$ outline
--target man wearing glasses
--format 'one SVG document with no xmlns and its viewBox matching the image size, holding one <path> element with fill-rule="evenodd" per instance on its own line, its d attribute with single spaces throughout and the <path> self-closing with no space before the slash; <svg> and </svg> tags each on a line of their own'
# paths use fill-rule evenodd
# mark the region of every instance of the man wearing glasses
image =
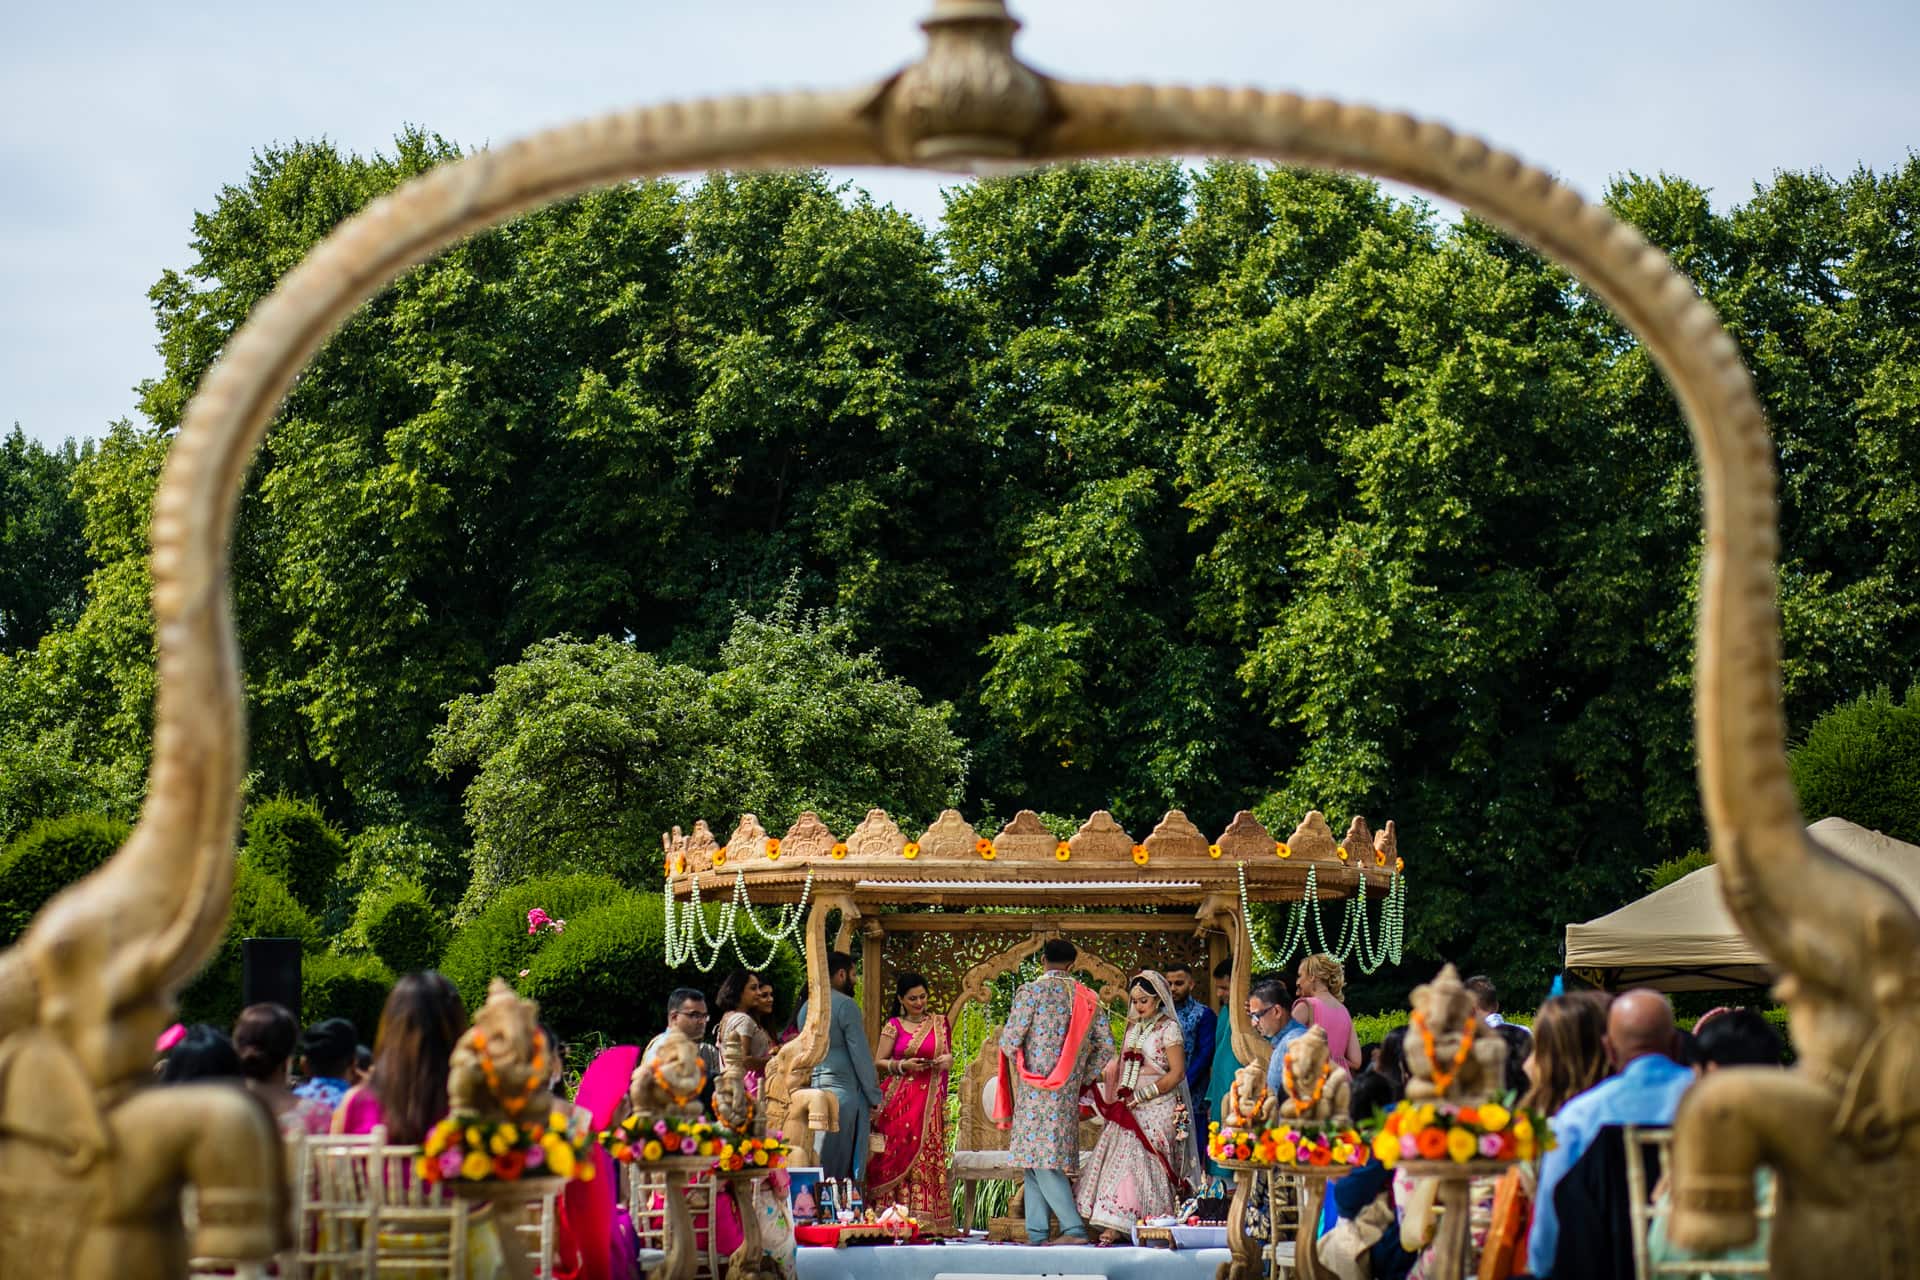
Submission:
<svg viewBox="0 0 1920 1280">
<path fill-rule="evenodd" d="M 704 1040 L 709 1016 L 706 999 L 700 990 L 682 987 L 674 990 L 667 1000 L 667 1017 L 670 1030 L 678 1030 L 696 1045 L 707 1076 L 707 1085 L 702 1089 L 701 1099 L 703 1103 L 710 1103 L 713 1088 L 720 1075 L 718 1047 Z M 640 1058 L 642 1063 L 647 1062 L 668 1033 L 663 1031 L 649 1042 Z"/>
<path fill-rule="evenodd" d="M 1285 1049 L 1292 1041 L 1305 1032 L 1306 1027 L 1290 1017 L 1287 988 L 1280 979 L 1267 978 L 1253 985 L 1248 1002 L 1248 1015 L 1257 1031 L 1268 1039 L 1274 1049 L 1268 1067 L 1267 1086 L 1276 1097 L 1282 1092 Z"/>
</svg>

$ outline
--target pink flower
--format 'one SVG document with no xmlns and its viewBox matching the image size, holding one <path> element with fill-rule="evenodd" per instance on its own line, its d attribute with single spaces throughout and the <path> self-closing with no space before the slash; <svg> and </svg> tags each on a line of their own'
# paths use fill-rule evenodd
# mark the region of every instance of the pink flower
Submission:
<svg viewBox="0 0 1920 1280">
<path fill-rule="evenodd" d="M 525 978 L 530 975 L 530 969 L 523 969 L 518 972 L 518 977 Z"/>
<path fill-rule="evenodd" d="M 1419 1150 L 1417 1142 L 1413 1134 L 1401 1134 L 1400 1139 L 1400 1150 L 1402 1158 L 1411 1159 L 1419 1159 Z"/>
<path fill-rule="evenodd" d="M 548 925 L 550 918 L 542 908 L 536 907 L 529 910 L 527 915 L 529 935 L 536 934 L 542 926 Z"/>
<path fill-rule="evenodd" d="M 685 1137 L 681 1143 L 681 1149 L 684 1155 L 694 1155 L 698 1154 L 699 1144 L 697 1140 L 691 1137 Z"/>
<path fill-rule="evenodd" d="M 664 1119 L 656 1121 L 654 1129 L 657 1135 L 664 1137 L 668 1134 L 668 1127 Z"/>
<path fill-rule="evenodd" d="M 442 1177 L 449 1180 L 459 1178 L 463 1159 L 462 1153 L 457 1150 L 448 1150 L 442 1152 L 438 1159 Z"/>
<path fill-rule="evenodd" d="M 525 1161 L 527 1169 L 533 1169 L 542 1166 L 545 1158 L 543 1146 L 536 1143 L 525 1151 Z"/>
<path fill-rule="evenodd" d="M 1488 1158 L 1495 1158 L 1499 1156 L 1502 1146 L 1499 1133 L 1490 1133 L 1481 1135 L 1479 1142 L 1479 1149 L 1481 1156 Z"/>
</svg>

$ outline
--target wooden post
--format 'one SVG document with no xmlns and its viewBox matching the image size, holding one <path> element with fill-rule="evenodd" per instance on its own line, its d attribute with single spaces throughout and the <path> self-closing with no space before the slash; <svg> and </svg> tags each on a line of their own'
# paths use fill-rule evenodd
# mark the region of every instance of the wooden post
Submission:
<svg viewBox="0 0 1920 1280">
<path fill-rule="evenodd" d="M 863 946 L 861 992 L 866 1031 L 870 1046 L 876 1051 L 887 1004 L 886 980 L 884 960 L 885 928 L 878 916 L 868 916 L 861 923 Z"/>
</svg>

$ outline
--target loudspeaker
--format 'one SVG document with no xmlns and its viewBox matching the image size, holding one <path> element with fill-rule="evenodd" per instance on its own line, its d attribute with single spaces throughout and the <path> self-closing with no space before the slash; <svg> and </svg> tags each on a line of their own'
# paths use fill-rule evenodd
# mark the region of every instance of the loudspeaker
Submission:
<svg viewBox="0 0 1920 1280">
<path fill-rule="evenodd" d="M 302 941 L 296 938 L 246 938 L 241 942 L 242 974 L 241 992 L 243 1006 L 264 1002 L 278 1003 L 289 1009 L 297 1024 L 302 1022 L 301 996 L 302 982 Z"/>
</svg>

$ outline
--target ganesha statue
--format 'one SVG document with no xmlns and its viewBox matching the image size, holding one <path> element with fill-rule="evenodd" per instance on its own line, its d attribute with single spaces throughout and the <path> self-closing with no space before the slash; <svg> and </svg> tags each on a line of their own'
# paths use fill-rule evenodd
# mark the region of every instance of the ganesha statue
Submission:
<svg viewBox="0 0 1920 1280">
<path fill-rule="evenodd" d="M 1249 1063 L 1235 1072 L 1231 1089 L 1223 1100 L 1221 1119 L 1223 1126 L 1232 1129 L 1262 1129 L 1272 1126 L 1276 1113 L 1276 1102 L 1266 1083 L 1266 1067 L 1258 1063 Z"/>
<path fill-rule="evenodd" d="M 708 1085 L 708 1071 L 697 1044 L 678 1029 L 670 1028 L 652 1044 L 632 1073 L 628 1100 L 631 1108 L 647 1126 L 660 1119 L 700 1120 L 706 1113 L 701 1096 Z"/>
<path fill-rule="evenodd" d="M 1324 1124 L 1344 1123 L 1350 1118 L 1351 1078 L 1347 1070 L 1332 1061 L 1327 1033 L 1323 1027 L 1314 1026 L 1292 1041 L 1285 1050 L 1282 1069 L 1284 1097 L 1277 1105 L 1279 1118 Z"/>
<path fill-rule="evenodd" d="M 1488 1100 L 1502 1091 L 1507 1053 L 1506 1040 L 1490 1030 L 1477 1014 L 1473 1000 L 1452 964 L 1447 964 L 1432 982 L 1415 987 L 1410 997 L 1411 1010 L 1406 1045 L 1409 1077 L 1404 1094 L 1411 1101 L 1445 1101 L 1466 1105 Z"/>
<path fill-rule="evenodd" d="M 488 998 L 475 1015 L 471 1026 L 456 1043 L 449 1060 L 448 1096 L 451 1115 L 484 1120 L 517 1121 L 525 1117 L 545 1117 L 555 1108 L 549 1087 L 552 1077 L 551 1049 L 540 1026 L 538 1004 L 519 997 L 508 984 L 496 977 L 490 984 Z"/>
</svg>

